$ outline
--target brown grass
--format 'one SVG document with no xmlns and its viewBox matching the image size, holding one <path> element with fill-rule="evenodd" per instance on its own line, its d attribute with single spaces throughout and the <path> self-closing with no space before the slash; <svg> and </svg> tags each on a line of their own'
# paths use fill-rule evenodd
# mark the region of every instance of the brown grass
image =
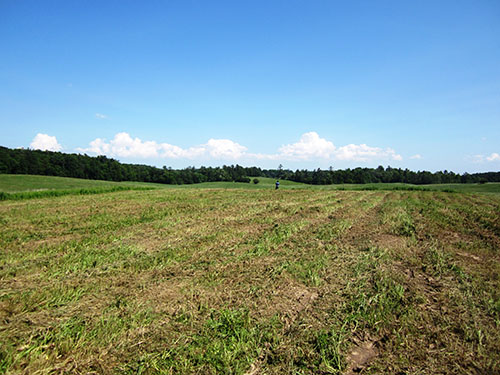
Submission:
<svg viewBox="0 0 500 375">
<path fill-rule="evenodd" d="M 493 373 L 500 369 L 499 292 L 500 199 L 494 196 L 468 195 L 425 192 L 212 190 L 182 190 L 123 192 L 100 195 L 63 197 L 17 202 L 1 202 L 0 211 L 5 223 L 0 230 L 1 257 L 0 262 L 0 369 L 9 374 L 90 373 L 241 373 L 264 374 L 299 373 Z M 235 326 L 235 337 L 221 334 L 226 315 Z M 240 355 L 225 363 L 238 349 L 229 342 L 238 342 L 246 356 Z"/>
</svg>

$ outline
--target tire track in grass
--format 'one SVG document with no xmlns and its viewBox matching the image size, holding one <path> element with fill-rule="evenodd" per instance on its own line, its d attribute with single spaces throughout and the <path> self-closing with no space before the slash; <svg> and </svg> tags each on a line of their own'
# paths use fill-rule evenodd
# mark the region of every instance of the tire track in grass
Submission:
<svg viewBox="0 0 500 375">
<path fill-rule="evenodd" d="M 488 274 L 470 276 L 454 259 L 453 242 L 448 241 L 449 236 L 442 237 L 438 234 L 451 229 L 442 226 L 442 221 L 433 214 L 432 202 L 443 193 L 402 193 L 394 199 L 388 199 L 380 214 L 383 224 L 381 228 L 382 236 L 374 234 L 371 240 L 377 247 L 367 252 L 369 258 L 359 264 L 365 273 L 370 270 L 377 278 L 368 281 L 380 292 L 374 293 L 364 289 L 370 299 L 360 299 L 357 304 L 358 309 L 368 302 L 381 301 L 380 291 L 385 291 L 389 301 L 397 302 L 395 312 L 388 320 L 378 325 L 378 334 L 369 338 L 368 343 L 376 339 L 374 347 L 378 354 L 369 365 L 374 373 L 382 372 L 437 373 L 495 373 L 498 368 L 498 331 L 490 317 L 485 319 L 485 306 L 491 298 L 491 287 L 481 286 L 481 278 L 488 279 Z M 406 220 L 387 221 L 382 219 L 395 213 L 410 216 L 414 225 L 412 233 L 394 232 L 395 224 Z M 464 198 L 459 200 L 465 209 L 464 214 L 477 204 Z M 382 262 L 372 262 L 376 267 L 368 267 L 372 256 L 378 256 Z M 399 237 L 400 241 L 386 240 L 387 235 Z M 431 207 L 431 215 L 425 210 L 421 212 L 421 207 Z M 366 341 L 358 338 L 361 350 Z M 461 226 L 455 226 L 455 231 L 460 231 Z M 445 196 L 444 200 L 449 206 L 450 202 Z M 492 290 L 498 290 L 498 282 Z M 361 369 L 367 370 L 365 363 Z"/>
<path fill-rule="evenodd" d="M 238 289 L 243 283 L 236 281 L 227 285 L 226 283 L 222 290 L 220 285 L 210 285 L 203 289 L 204 282 L 199 282 L 195 276 L 188 279 L 194 284 L 192 288 L 187 288 L 186 292 L 192 292 L 192 297 L 191 301 L 185 301 L 184 305 L 185 307 L 178 312 L 179 316 L 186 316 L 189 322 L 198 321 L 203 321 L 203 317 L 207 309 L 214 308 L 220 308 L 220 306 L 227 306 L 232 309 L 246 308 L 244 302 L 248 297 L 248 293 L 246 296 L 238 297 Z M 215 278 L 219 279 L 232 280 L 240 274 L 240 269 L 232 267 L 235 263 L 229 263 L 230 266 L 222 264 L 224 268 L 221 273 L 217 274 Z M 244 288 L 247 292 L 249 286 L 257 286 L 258 284 L 253 276 L 246 284 L 248 285 Z M 171 336 L 172 330 L 168 328 L 171 323 L 167 323 L 161 331 L 162 333 L 165 329 Z M 258 264 L 252 263 L 246 269 L 250 269 Z M 258 267 L 253 271 L 260 275 Z M 257 311 L 251 309 L 252 314 L 257 314 Z M 217 265 L 213 265 L 213 269 L 217 269 Z M 252 306 L 252 304 L 247 304 L 247 308 Z M 214 295 L 214 290 L 219 290 Z M 248 270 L 247 275 L 252 273 Z M 171 338 L 175 341 L 177 339 Z"/>
<path fill-rule="evenodd" d="M 331 247 L 326 250 L 327 257 L 325 271 L 323 275 L 324 282 L 318 287 L 314 288 L 314 292 L 317 296 L 308 308 L 307 313 L 301 312 L 294 318 L 284 339 L 285 343 L 277 351 L 276 356 L 283 359 L 294 358 L 294 365 L 284 370 L 289 372 L 302 368 L 308 372 L 327 372 L 336 373 L 342 371 L 346 365 L 345 358 L 349 340 L 351 335 L 344 324 L 344 317 L 340 316 L 337 312 L 357 296 L 344 294 L 349 284 L 351 268 L 357 264 L 360 253 L 359 245 L 364 246 L 378 221 L 375 213 L 380 205 L 384 195 L 363 192 L 359 195 L 350 208 L 341 212 L 336 212 L 341 216 L 329 215 L 328 219 L 333 221 L 334 225 L 342 224 L 338 229 L 330 230 L 331 223 L 325 222 L 322 229 L 310 236 L 303 238 L 301 242 L 305 250 L 317 241 L 317 233 Z M 316 258 L 324 258 L 324 253 L 319 252 Z M 280 373 L 276 370 L 269 373 Z M 347 221 L 349 225 L 342 225 Z"/>
<path fill-rule="evenodd" d="M 491 251 L 481 252 L 481 257 L 463 259 L 462 239 L 464 235 L 472 243 L 488 247 L 492 237 L 483 235 L 480 230 L 471 232 L 468 224 L 478 225 L 477 221 L 470 218 L 480 218 L 482 212 L 486 211 L 485 219 L 495 220 L 494 216 L 489 216 L 493 211 L 486 209 L 480 197 L 464 196 L 450 201 L 448 197 L 442 197 L 439 192 L 430 197 L 423 195 L 414 195 L 411 203 L 417 226 L 416 240 L 412 245 L 412 253 L 401 257 L 399 273 L 406 274 L 406 286 L 410 293 L 414 293 L 420 301 L 415 307 L 416 314 L 414 324 L 419 330 L 408 330 L 407 339 L 402 341 L 408 352 L 412 353 L 410 363 L 405 364 L 415 371 L 444 372 L 492 373 L 498 372 L 500 359 L 498 355 L 500 351 L 498 325 L 494 320 L 499 314 L 493 309 L 483 309 L 497 297 L 491 292 L 499 289 L 497 274 L 500 270 Z M 441 204 L 435 207 L 427 204 L 433 200 L 442 201 L 456 212 L 443 211 Z M 459 215 L 459 221 L 455 220 L 453 226 L 447 219 L 443 220 L 441 215 Z M 497 265 L 496 270 L 492 269 L 491 265 Z M 412 363 L 420 363 L 419 367 Z"/>
<path fill-rule="evenodd" d="M 321 230 L 332 225 L 332 219 L 353 220 L 353 227 L 363 217 L 376 208 L 380 199 L 374 193 L 348 194 L 341 192 L 334 195 L 348 201 L 347 205 L 331 212 L 327 212 L 314 223 L 315 230 L 301 231 L 299 236 L 290 240 L 294 243 L 288 255 L 293 256 L 295 261 L 310 264 L 320 264 L 320 269 L 327 270 L 321 275 L 323 281 L 319 285 L 309 284 L 291 269 L 289 264 L 281 267 L 279 275 L 270 283 L 266 285 L 267 298 L 271 297 L 271 303 L 259 305 L 270 306 L 281 316 L 285 329 L 280 342 L 276 347 L 269 350 L 267 363 L 260 363 L 264 373 L 289 373 L 299 371 L 315 373 L 319 371 L 335 372 L 342 367 L 338 341 L 340 337 L 336 334 L 331 335 L 332 322 L 328 318 L 330 310 L 339 304 L 339 292 L 343 288 L 345 269 L 339 263 L 340 259 L 345 262 L 343 251 L 338 249 L 340 244 L 345 245 L 344 237 L 352 230 L 352 226 L 341 226 L 331 231 Z M 328 244 L 327 248 L 318 245 L 318 232 L 322 236 L 321 240 Z M 359 201 L 364 201 L 367 207 L 363 208 Z M 334 220 L 334 226 L 344 221 Z"/>
</svg>

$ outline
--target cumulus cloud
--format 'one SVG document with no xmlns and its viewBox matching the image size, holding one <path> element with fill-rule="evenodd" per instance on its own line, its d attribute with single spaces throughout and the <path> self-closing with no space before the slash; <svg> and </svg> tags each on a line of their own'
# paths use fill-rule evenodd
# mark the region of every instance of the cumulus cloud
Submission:
<svg viewBox="0 0 500 375">
<path fill-rule="evenodd" d="M 101 119 L 107 119 L 108 117 L 107 115 L 99 113 L 96 113 L 95 116 L 96 118 Z"/>
<path fill-rule="evenodd" d="M 138 138 L 133 138 L 127 133 L 123 132 L 115 135 L 115 136 L 110 142 L 106 142 L 104 139 L 98 138 L 90 142 L 90 147 L 83 149 L 77 149 L 77 151 L 95 153 L 94 154 L 124 157 L 134 157 L 147 158 L 158 157 L 158 145 L 153 141 L 148 141 L 144 142 Z"/>
<path fill-rule="evenodd" d="M 226 139 L 210 139 L 207 143 L 185 149 L 165 143 L 160 144 L 161 156 L 167 158 L 185 158 L 192 159 L 202 157 L 210 157 L 216 159 L 238 159 L 246 155 L 247 148 L 233 141 Z"/>
<path fill-rule="evenodd" d="M 182 158 L 189 158 L 190 156 L 203 153 L 203 150 L 196 150 L 193 148 L 186 150 L 180 147 L 162 142 L 159 146 L 160 157 L 165 158 L 171 158 L 175 159 Z"/>
<path fill-rule="evenodd" d="M 402 160 L 402 157 L 391 148 L 372 147 L 365 144 L 358 145 L 352 144 L 336 148 L 332 142 L 320 137 L 316 132 L 309 132 L 302 135 L 298 142 L 281 146 L 275 154 L 257 154 L 247 152 L 247 147 L 228 139 L 210 139 L 205 143 L 187 148 L 183 148 L 167 143 L 159 143 L 155 141 L 144 141 L 138 138 L 133 138 L 127 133 L 123 132 L 115 135 L 113 139 L 109 141 L 97 138 L 90 143 L 88 148 L 80 148 L 76 151 L 112 156 L 112 157 L 141 158 L 195 159 L 203 158 L 207 159 L 234 160 L 242 159 L 251 160 L 283 160 L 298 161 L 335 160 L 365 162 L 379 160 Z"/>
<path fill-rule="evenodd" d="M 282 146 L 279 150 L 280 154 L 285 158 L 291 159 L 308 160 L 315 158 L 329 159 L 335 151 L 335 147 L 333 143 L 323 138 L 320 138 L 316 132 L 309 132 L 302 135 L 300 139 L 297 143 Z"/>
<path fill-rule="evenodd" d="M 500 154 L 496 153 L 493 153 L 485 158 L 489 161 L 500 161 Z"/>
<path fill-rule="evenodd" d="M 420 159 L 423 157 L 419 154 L 416 154 L 412 156 L 411 155 L 410 159 Z"/>
<path fill-rule="evenodd" d="M 50 136 L 46 134 L 38 133 L 34 138 L 30 144 L 30 148 L 33 149 L 48 151 L 61 151 L 62 147 L 58 142 L 55 136 Z"/>
<path fill-rule="evenodd" d="M 351 161 L 366 162 L 372 160 L 402 160 L 401 155 L 397 154 L 393 149 L 389 148 L 384 149 L 376 147 L 371 147 L 364 144 L 359 145 L 351 144 L 337 148 L 332 142 L 320 137 L 316 132 L 304 133 L 297 143 L 282 146 L 279 150 L 279 154 L 274 156 L 281 158 L 292 160 L 336 159 L 346 161 Z"/>
<path fill-rule="evenodd" d="M 245 155 L 247 148 L 237 143 L 227 139 L 211 139 L 205 144 L 185 149 L 180 147 L 166 143 L 158 143 L 154 141 L 143 141 L 138 138 L 132 138 L 127 132 L 117 133 L 111 141 L 107 142 L 104 139 L 98 138 L 89 143 L 89 148 L 80 148 L 76 151 L 121 157 L 153 158 L 157 157 L 178 159 L 183 158 L 191 159 L 201 157 L 210 157 L 216 159 L 238 159 Z"/>
<path fill-rule="evenodd" d="M 242 157 L 246 153 L 247 148 L 237 143 L 227 139 L 210 139 L 204 146 L 207 152 L 211 157 L 221 159 L 238 159 Z"/>
</svg>

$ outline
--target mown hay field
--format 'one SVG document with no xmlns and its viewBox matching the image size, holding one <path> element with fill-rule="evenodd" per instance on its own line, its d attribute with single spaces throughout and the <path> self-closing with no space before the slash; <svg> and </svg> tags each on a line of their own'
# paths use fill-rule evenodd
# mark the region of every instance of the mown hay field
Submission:
<svg viewBox="0 0 500 375">
<path fill-rule="evenodd" d="M 297 189 L 160 189 L 144 191 L 121 191 L 91 195 L 76 195 L 0 202 L 0 374 L 311 374 L 332 373 L 479 374 L 500 372 L 500 196 L 489 194 L 469 194 L 420 191 L 344 191 Z"/>
</svg>

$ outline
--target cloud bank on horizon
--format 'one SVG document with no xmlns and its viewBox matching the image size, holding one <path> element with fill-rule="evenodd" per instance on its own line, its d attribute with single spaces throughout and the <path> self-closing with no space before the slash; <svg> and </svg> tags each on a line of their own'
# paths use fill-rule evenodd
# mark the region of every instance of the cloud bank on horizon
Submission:
<svg viewBox="0 0 500 375">
<path fill-rule="evenodd" d="M 258 162 L 263 160 L 280 161 L 347 161 L 364 163 L 366 162 L 402 161 L 403 157 L 393 149 L 369 146 L 365 144 L 350 144 L 338 147 L 328 140 L 319 136 L 316 132 L 312 131 L 303 134 L 297 142 L 283 145 L 274 153 L 267 154 L 249 152 L 247 147 L 228 139 L 209 139 L 206 143 L 185 148 L 167 143 L 161 143 L 154 141 L 144 141 L 125 132 L 116 133 L 114 138 L 108 141 L 102 138 L 97 138 L 90 142 L 88 147 L 76 148 L 75 152 L 102 155 L 115 158 L 122 158 L 191 160 L 201 160 L 205 162 L 221 160 L 238 162 L 242 160 Z M 53 151 L 62 151 L 63 147 L 59 143 L 56 137 L 38 133 L 30 144 L 30 148 L 35 149 Z M 475 162 L 500 162 L 500 153 L 493 153 L 489 155 L 474 155 Z M 421 154 L 409 156 L 409 159 L 422 159 Z"/>
<path fill-rule="evenodd" d="M 79 148 L 75 151 L 100 155 L 129 158 L 133 157 L 140 158 L 185 159 L 192 160 L 196 159 L 227 160 L 237 161 L 242 159 L 259 161 L 260 160 L 306 161 L 325 160 L 339 160 L 365 162 L 375 160 L 402 160 L 402 156 L 398 154 L 391 148 L 372 147 L 365 144 L 357 145 L 351 144 L 337 148 L 332 142 L 320 137 L 316 132 L 309 132 L 302 135 L 298 142 L 281 146 L 276 153 L 266 154 L 248 152 L 248 148 L 238 143 L 228 139 L 209 139 L 206 143 L 186 148 L 166 143 L 159 143 L 155 141 L 144 141 L 138 138 L 132 138 L 127 132 L 122 132 L 115 135 L 113 139 L 109 141 L 99 138 L 92 141 L 87 148 Z"/>
</svg>

